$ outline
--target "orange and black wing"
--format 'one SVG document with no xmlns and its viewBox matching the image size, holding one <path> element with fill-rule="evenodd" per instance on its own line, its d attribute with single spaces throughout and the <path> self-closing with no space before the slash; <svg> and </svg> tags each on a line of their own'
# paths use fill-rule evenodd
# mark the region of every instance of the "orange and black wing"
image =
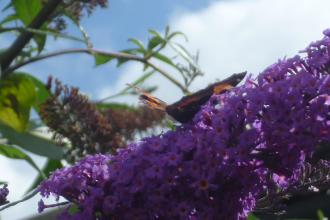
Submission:
<svg viewBox="0 0 330 220">
<path fill-rule="evenodd" d="M 220 94 L 225 92 L 229 90 L 234 87 L 242 81 L 246 74 L 246 72 L 242 72 L 244 73 L 235 74 L 219 82 L 213 84 L 204 89 L 200 90 L 193 94 L 184 97 L 180 100 L 171 105 L 166 106 L 165 111 L 176 120 L 183 123 L 190 121 L 200 109 L 202 105 L 206 103 L 213 94 Z"/>
</svg>

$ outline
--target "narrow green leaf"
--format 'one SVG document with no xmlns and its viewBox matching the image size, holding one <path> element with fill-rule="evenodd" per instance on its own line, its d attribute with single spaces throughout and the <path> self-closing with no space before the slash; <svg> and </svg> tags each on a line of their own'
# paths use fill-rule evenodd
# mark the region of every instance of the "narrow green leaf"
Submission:
<svg viewBox="0 0 330 220">
<path fill-rule="evenodd" d="M 171 66 L 179 71 L 180 71 L 178 67 L 174 64 L 170 58 L 164 55 L 159 53 L 156 53 L 152 56 L 155 58 Z"/>
<path fill-rule="evenodd" d="M 152 35 L 156 37 L 162 38 L 161 34 L 158 32 L 152 29 L 149 29 L 148 32 Z"/>
<path fill-rule="evenodd" d="M 324 214 L 322 210 L 318 209 L 317 212 L 318 220 L 323 220 L 327 219 Z"/>
<path fill-rule="evenodd" d="M 5 181 L 0 181 L 0 185 L 4 185 L 9 183 Z"/>
<path fill-rule="evenodd" d="M 17 15 L 15 14 L 11 14 L 6 17 L 1 21 L 0 20 L 0 25 L 3 25 L 10 22 L 15 20 L 18 19 Z"/>
<path fill-rule="evenodd" d="M 184 36 L 182 37 L 186 40 L 184 41 L 188 41 L 188 38 L 183 32 L 177 31 L 175 32 L 174 32 L 168 35 L 166 39 L 168 41 L 175 37 L 176 36 L 181 35 L 179 36 Z"/>
<path fill-rule="evenodd" d="M 46 43 L 47 35 L 35 35 L 34 34 L 33 39 L 37 45 L 38 52 L 41 53 L 44 48 L 44 47 Z M 40 29 L 45 29 L 45 27 L 44 27 Z"/>
<path fill-rule="evenodd" d="M 10 1 L 2 10 L 2 12 L 4 12 L 13 6 L 12 2 Z"/>
<path fill-rule="evenodd" d="M 3 136 L 9 140 L 7 141 L 11 144 L 17 145 L 24 149 L 33 153 L 53 159 L 62 159 L 64 154 L 63 149 L 55 144 L 51 141 L 28 132 L 18 132 L 8 126 L 4 124 L 0 123 L 0 131 Z"/>
<path fill-rule="evenodd" d="M 42 7 L 41 4 L 40 0 L 12 0 L 13 5 L 17 15 L 20 20 L 27 26 L 28 26 L 36 15 L 37 15 L 41 8 Z"/>
<path fill-rule="evenodd" d="M 62 163 L 58 160 L 48 159 L 45 165 L 41 170 L 42 170 L 42 173 L 44 173 L 46 177 L 49 177 L 51 173 L 57 169 L 59 169 L 63 167 Z M 32 184 L 29 188 L 27 192 L 27 193 L 36 188 L 43 180 L 44 179 L 42 175 L 39 175 L 34 181 Z"/>
<path fill-rule="evenodd" d="M 22 131 L 26 130 L 28 123 L 30 112 L 30 110 L 36 99 L 36 94 L 35 87 L 33 83 L 29 78 L 24 75 L 20 74 L 12 74 L 7 79 L 2 80 L 2 84 L 0 87 L 0 121 L 17 130 L 18 131 Z"/>
<path fill-rule="evenodd" d="M 149 40 L 148 45 L 148 50 L 150 51 L 154 48 L 167 42 L 161 37 L 155 36 Z"/>
<path fill-rule="evenodd" d="M 29 163 L 32 167 L 36 169 L 41 176 L 45 177 L 43 173 L 42 172 L 29 155 L 28 155 L 16 147 L 2 144 L 0 144 L 0 155 L 13 159 L 19 159 L 24 160 Z"/>
<path fill-rule="evenodd" d="M 145 51 L 145 49 L 143 44 L 140 40 L 133 38 L 129 38 L 131 39 L 127 40 L 133 43 L 139 47 L 140 50 L 141 48 L 141 50 Z"/>
<path fill-rule="evenodd" d="M 115 57 L 107 56 L 101 54 L 95 53 L 97 54 L 94 54 L 95 65 L 97 66 L 105 64 L 110 61 L 114 59 L 115 59 Z"/>
</svg>

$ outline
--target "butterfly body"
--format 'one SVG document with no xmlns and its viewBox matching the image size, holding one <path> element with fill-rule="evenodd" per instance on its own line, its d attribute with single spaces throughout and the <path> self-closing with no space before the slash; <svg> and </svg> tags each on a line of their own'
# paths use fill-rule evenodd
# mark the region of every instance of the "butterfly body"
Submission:
<svg viewBox="0 0 330 220">
<path fill-rule="evenodd" d="M 154 109 L 163 110 L 169 115 L 176 120 L 182 123 L 185 123 L 191 120 L 200 109 L 202 105 L 206 103 L 213 94 L 221 94 L 229 90 L 234 87 L 242 81 L 246 74 L 246 72 L 234 74 L 227 78 L 219 82 L 212 84 L 204 89 L 198 91 L 190 95 L 185 96 L 181 99 L 173 104 L 169 105 L 155 97 L 147 93 L 142 91 L 140 96 L 140 100 L 150 107 Z"/>
</svg>

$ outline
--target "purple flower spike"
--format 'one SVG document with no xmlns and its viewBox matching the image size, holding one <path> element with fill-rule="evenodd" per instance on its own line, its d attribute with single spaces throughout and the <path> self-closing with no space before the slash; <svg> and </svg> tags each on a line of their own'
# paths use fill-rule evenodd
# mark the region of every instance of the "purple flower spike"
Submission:
<svg viewBox="0 0 330 220">
<path fill-rule="evenodd" d="M 296 56 L 292 58 L 280 60 L 266 69 L 255 79 L 250 78 L 242 85 L 224 94 L 212 96 L 192 121 L 162 135 L 147 138 L 138 143 L 133 143 L 113 156 L 99 155 L 89 156 L 72 167 L 56 171 L 51 177 L 40 185 L 40 194 L 47 197 L 51 194 L 63 197 L 77 206 L 79 211 L 74 213 L 65 212 L 61 215 L 61 219 L 150 219 L 245 219 L 250 211 L 255 209 L 258 199 L 266 192 L 270 194 L 278 190 L 284 190 L 296 184 L 306 163 L 310 161 L 317 146 L 330 140 L 329 98 L 330 94 L 330 40 L 329 31 L 325 31 L 325 38 L 310 45 L 305 51 L 307 57 Z"/>
</svg>

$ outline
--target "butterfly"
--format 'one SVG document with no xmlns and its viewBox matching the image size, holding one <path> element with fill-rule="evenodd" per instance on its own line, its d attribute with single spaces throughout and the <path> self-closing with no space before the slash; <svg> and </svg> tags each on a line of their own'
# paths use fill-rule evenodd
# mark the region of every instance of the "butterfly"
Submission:
<svg viewBox="0 0 330 220">
<path fill-rule="evenodd" d="M 234 74 L 229 77 L 219 82 L 212 84 L 207 87 L 192 94 L 185 96 L 178 101 L 174 103 L 169 105 L 157 98 L 137 87 L 130 85 L 135 88 L 138 93 L 140 93 L 139 99 L 145 104 L 149 107 L 153 109 L 157 109 L 165 112 L 177 121 L 183 123 L 190 121 L 200 109 L 202 105 L 206 103 L 213 94 L 221 94 L 226 92 L 234 87 L 240 83 L 244 78 L 247 72 L 240 73 Z"/>
</svg>

